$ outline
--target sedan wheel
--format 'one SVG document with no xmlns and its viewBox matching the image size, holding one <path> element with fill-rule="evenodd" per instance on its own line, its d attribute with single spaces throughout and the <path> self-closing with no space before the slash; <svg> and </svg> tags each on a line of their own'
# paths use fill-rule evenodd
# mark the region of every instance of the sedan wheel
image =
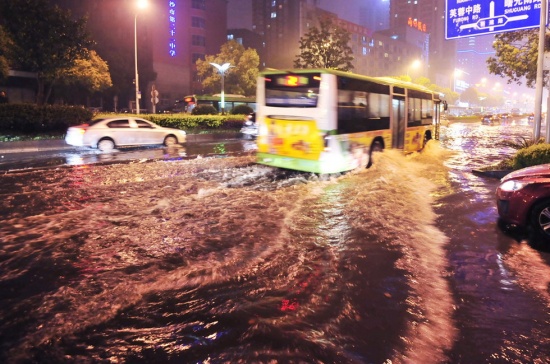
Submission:
<svg viewBox="0 0 550 364">
<path fill-rule="evenodd" d="M 167 136 L 164 141 L 164 145 L 167 146 L 173 146 L 177 144 L 177 138 L 173 136 Z"/>
<path fill-rule="evenodd" d="M 533 231 L 533 236 L 535 245 L 545 245 L 550 243 L 550 201 L 542 201 L 535 205 L 532 212 L 530 224 Z"/>
<path fill-rule="evenodd" d="M 115 148 L 115 144 L 113 140 L 111 139 L 103 139 L 98 142 L 97 146 L 100 151 L 111 151 Z"/>
</svg>

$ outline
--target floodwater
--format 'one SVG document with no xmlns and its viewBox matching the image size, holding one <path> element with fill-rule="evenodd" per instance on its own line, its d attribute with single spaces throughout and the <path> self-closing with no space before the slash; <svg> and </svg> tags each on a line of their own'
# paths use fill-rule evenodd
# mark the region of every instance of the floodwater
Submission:
<svg viewBox="0 0 550 364">
<path fill-rule="evenodd" d="M 255 141 L 236 139 L 229 139 L 211 142 L 190 142 L 182 146 L 178 145 L 167 147 L 152 146 L 123 148 L 109 152 L 102 152 L 94 148 L 80 148 L 76 147 L 66 150 L 54 150 L 26 151 L 14 153 L 0 153 L 0 171 L 9 171 L 42 168 L 50 168 L 60 166 L 73 166 L 93 164 L 107 164 L 131 162 L 137 160 L 141 161 L 160 160 L 171 161 L 218 155 L 229 155 L 253 151 L 257 149 Z"/>
<path fill-rule="evenodd" d="M 470 169 L 490 164 L 513 152 L 496 142 L 530 135 L 529 126 L 484 127 L 478 124 L 453 124 L 442 130 L 441 142 L 430 142 L 422 153 L 404 156 L 393 150 L 376 155 L 374 167 L 339 176 L 321 177 L 255 165 L 252 153 L 234 156 L 78 166 L 43 170 L 26 170 L 1 174 L 0 199 L 0 362 L 203 363 L 547 363 L 550 350 L 550 258 L 547 252 L 535 250 L 520 236 L 506 234 L 497 227 L 494 191 L 498 181 L 473 175 Z"/>
</svg>

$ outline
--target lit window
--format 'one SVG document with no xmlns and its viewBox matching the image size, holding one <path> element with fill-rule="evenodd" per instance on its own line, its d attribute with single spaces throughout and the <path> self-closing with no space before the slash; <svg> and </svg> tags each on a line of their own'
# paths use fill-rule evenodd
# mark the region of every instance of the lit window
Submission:
<svg viewBox="0 0 550 364">
<path fill-rule="evenodd" d="M 273 0 L 271 4 L 272 7 L 275 7 L 276 5 L 276 0 Z"/>
<path fill-rule="evenodd" d="M 363 55 L 367 55 L 368 51 L 367 53 L 367 48 L 366 47 L 362 47 L 362 53 Z"/>
<path fill-rule="evenodd" d="M 276 18 L 277 17 L 277 13 L 276 12 L 272 12 L 271 14 L 271 18 Z"/>
<path fill-rule="evenodd" d="M 227 39 L 229 40 L 233 40 L 234 39 L 234 35 L 232 34 L 228 34 Z"/>
</svg>

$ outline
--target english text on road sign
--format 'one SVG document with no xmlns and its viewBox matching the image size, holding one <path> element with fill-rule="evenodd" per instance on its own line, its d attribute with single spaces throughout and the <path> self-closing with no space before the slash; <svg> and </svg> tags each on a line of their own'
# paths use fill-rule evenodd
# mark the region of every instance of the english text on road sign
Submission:
<svg viewBox="0 0 550 364">
<path fill-rule="evenodd" d="M 446 33 L 446 39 L 450 39 L 495 33 L 501 32 L 539 27 L 540 17 L 541 0 L 446 0 L 445 21 Z"/>
</svg>

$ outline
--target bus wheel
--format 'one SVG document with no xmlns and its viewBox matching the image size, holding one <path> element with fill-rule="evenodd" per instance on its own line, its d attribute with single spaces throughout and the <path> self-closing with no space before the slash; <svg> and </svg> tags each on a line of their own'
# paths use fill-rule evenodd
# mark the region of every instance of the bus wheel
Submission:
<svg viewBox="0 0 550 364">
<path fill-rule="evenodd" d="M 368 161 L 366 165 L 366 168 L 370 168 L 371 167 L 373 163 L 372 158 L 373 152 L 379 152 L 383 151 L 383 147 L 381 143 L 379 141 L 375 141 L 371 146 L 370 150 L 368 154 Z"/>
<path fill-rule="evenodd" d="M 431 137 L 426 133 L 425 132 L 423 140 L 422 149 L 424 149 L 429 141 L 431 140 Z"/>
</svg>

